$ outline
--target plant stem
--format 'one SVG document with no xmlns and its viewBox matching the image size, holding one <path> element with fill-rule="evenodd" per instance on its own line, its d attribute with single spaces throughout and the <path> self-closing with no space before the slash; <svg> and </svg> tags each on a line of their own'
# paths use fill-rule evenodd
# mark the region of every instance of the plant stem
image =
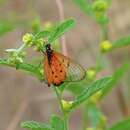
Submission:
<svg viewBox="0 0 130 130">
<path fill-rule="evenodd" d="M 62 97 L 61 93 L 58 89 L 58 88 L 53 85 L 52 86 L 52 87 L 56 94 L 60 107 L 61 111 L 63 115 L 64 125 L 64 130 L 68 130 L 68 115 L 64 110 L 62 103 Z"/>
<path fill-rule="evenodd" d="M 101 38 L 99 42 L 101 43 L 103 41 L 108 40 L 108 26 L 106 25 L 100 25 L 101 29 Z M 97 56 L 96 67 L 98 72 L 100 70 L 101 66 L 102 62 L 101 64 L 103 58 L 104 58 L 101 52 L 99 50 L 99 54 Z"/>
<path fill-rule="evenodd" d="M 101 37 L 101 41 L 108 40 L 108 26 L 106 25 L 101 25 L 101 34 L 102 32 Z"/>
</svg>

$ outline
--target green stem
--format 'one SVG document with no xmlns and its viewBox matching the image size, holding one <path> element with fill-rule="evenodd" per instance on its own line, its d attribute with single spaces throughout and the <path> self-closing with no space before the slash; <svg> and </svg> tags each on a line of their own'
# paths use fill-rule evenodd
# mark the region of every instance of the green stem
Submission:
<svg viewBox="0 0 130 130">
<path fill-rule="evenodd" d="M 53 85 L 52 86 L 52 87 L 56 94 L 60 107 L 61 111 L 63 115 L 64 125 L 64 130 L 68 130 L 68 115 L 64 110 L 62 102 L 62 97 L 61 93 L 58 89 L 58 88 Z"/>
<path fill-rule="evenodd" d="M 101 34 L 102 32 L 101 37 L 101 41 L 108 40 L 108 26 L 106 25 L 101 25 Z"/>
<path fill-rule="evenodd" d="M 101 38 L 99 42 L 101 43 L 103 41 L 108 40 L 108 26 L 106 25 L 102 25 L 100 26 L 101 28 Z M 100 70 L 102 62 L 103 57 L 104 59 L 102 52 L 99 51 L 99 54 L 97 56 L 96 67 L 98 72 Z"/>
</svg>

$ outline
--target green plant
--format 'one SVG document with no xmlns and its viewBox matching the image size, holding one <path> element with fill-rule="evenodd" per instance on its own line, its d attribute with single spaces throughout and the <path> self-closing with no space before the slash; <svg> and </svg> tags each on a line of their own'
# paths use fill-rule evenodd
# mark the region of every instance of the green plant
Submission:
<svg viewBox="0 0 130 130">
<path fill-rule="evenodd" d="M 52 90 L 56 93 L 57 98 L 62 115 L 60 116 L 56 115 L 52 115 L 49 123 L 41 123 L 34 121 L 27 121 L 22 123 L 21 126 L 28 129 L 33 130 L 68 130 L 69 117 L 70 117 L 72 112 L 76 110 L 76 108 L 82 105 L 83 113 L 84 111 L 83 128 L 85 130 L 118 130 L 125 130 L 130 129 L 129 119 L 117 124 L 111 128 L 108 128 L 106 119 L 107 117 L 103 114 L 97 104 L 110 92 L 112 88 L 116 87 L 118 83 L 128 69 L 129 69 L 130 63 L 128 62 L 125 63 L 115 71 L 112 75 L 101 78 L 97 80 L 95 76 L 107 67 L 102 65 L 102 61 L 104 57 L 107 59 L 106 55 L 112 51 L 118 48 L 124 47 L 130 44 L 130 36 L 122 38 L 112 42 L 108 39 L 108 34 L 107 36 L 109 19 L 107 12 L 111 4 L 111 0 L 95 0 L 93 3 L 88 0 L 74 0 L 75 3 L 84 11 L 86 15 L 88 15 L 94 19 L 96 23 L 100 25 L 101 31 L 101 39 L 99 47 L 99 55 L 97 58 L 97 64 L 92 68 L 90 68 L 86 71 L 87 75 L 84 80 L 76 83 L 64 83 L 59 87 L 51 86 Z M 41 52 L 45 50 L 45 46 L 46 42 L 50 42 L 55 50 L 60 50 L 59 38 L 66 32 L 72 28 L 76 24 L 74 19 L 69 19 L 57 24 L 49 24 L 49 28 L 48 26 L 41 27 L 40 22 L 36 20 L 32 25 L 33 31 L 32 33 L 26 33 L 23 37 L 23 43 L 20 48 L 16 49 L 7 49 L 6 52 L 8 52 L 8 57 L 0 59 L 0 65 L 2 65 L 16 68 L 18 70 L 22 70 L 28 72 L 32 75 L 36 77 L 40 82 L 45 80 L 44 72 L 42 63 L 44 57 L 37 62 L 32 64 L 27 62 L 26 59 L 27 54 L 26 49 L 31 47 L 35 51 Z M 75 99 L 72 101 L 68 101 L 64 100 L 63 96 L 63 92 L 66 90 L 72 92 L 73 95 L 75 95 Z M 88 127 L 88 118 L 91 123 L 91 127 Z M 4 29 L 3 33 L 7 31 L 9 29 Z"/>
</svg>

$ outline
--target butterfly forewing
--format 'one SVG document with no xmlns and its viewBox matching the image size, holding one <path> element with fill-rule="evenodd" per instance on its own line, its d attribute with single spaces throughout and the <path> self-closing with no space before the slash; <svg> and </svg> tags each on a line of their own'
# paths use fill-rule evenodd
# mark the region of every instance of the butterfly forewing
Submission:
<svg viewBox="0 0 130 130">
<path fill-rule="evenodd" d="M 59 62 L 57 63 L 62 64 L 62 68 L 60 68 L 64 70 L 62 71 L 65 71 L 65 77 L 64 81 L 78 81 L 84 79 L 84 78 L 86 74 L 84 69 L 78 64 L 74 62 L 74 61 L 67 57 L 59 53 L 54 51 L 54 56 L 56 60 L 55 62 Z"/>
<path fill-rule="evenodd" d="M 66 78 L 66 69 L 64 65 L 60 62 L 59 61 L 55 55 L 55 53 L 52 58 L 51 64 L 51 68 L 53 77 L 53 84 L 58 85 L 60 85 Z"/>
</svg>

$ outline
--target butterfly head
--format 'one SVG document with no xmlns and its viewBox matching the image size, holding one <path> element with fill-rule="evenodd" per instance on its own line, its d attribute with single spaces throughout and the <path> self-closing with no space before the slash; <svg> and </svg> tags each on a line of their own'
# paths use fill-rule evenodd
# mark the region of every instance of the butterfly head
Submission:
<svg viewBox="0 0 130 130">
<path fill-rule="evenodd" d="M 51 45 L 50 44 L 46 44 L 45 49 L 46 47 L 46 51 L 51 51 L 52 49 L 51 50 Z"/>
<path fill-rule="evenodd" d="M 51 59 L 53 54 L 53 50 L 51 49 L 51 45 L 50 44 L 46 44 L 45 49 L 46 47 L 46 52 L 49 63 L 50 65 L 51 63 Z"/>
</svg>

